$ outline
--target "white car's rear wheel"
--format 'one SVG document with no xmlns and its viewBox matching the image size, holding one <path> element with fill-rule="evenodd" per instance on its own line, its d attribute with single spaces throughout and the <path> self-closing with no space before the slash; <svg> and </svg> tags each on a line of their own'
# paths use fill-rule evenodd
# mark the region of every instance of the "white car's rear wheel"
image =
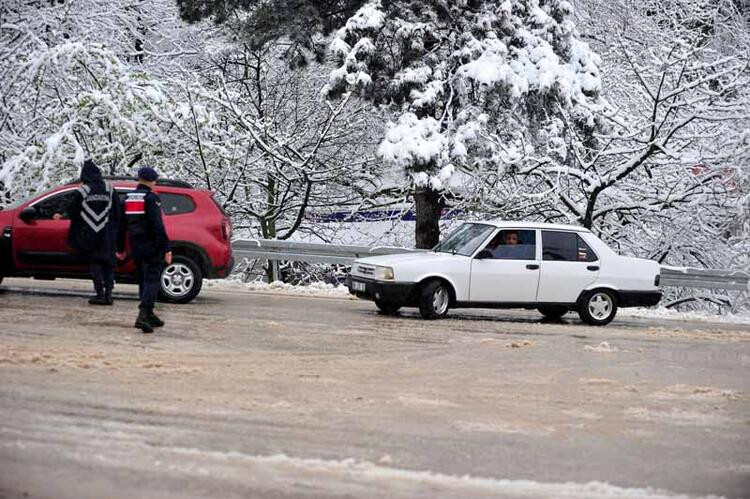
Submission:
<svg viewBox="0 0 750 499">
<path fill-rule="evenodd" d="M 445 283 L 437 280 L 432 280 L 422 287 L 419 297 L 419 305 L 420 313 L 424 319 L 436 319 L 445 317 L 449 309 L 451 296 L 450 291 Z"/>
<path fill-rule="evenodd" d="M 598 326 L 605 325 L 612 321 L 616 314 L 617 310 L 617 301 L 614 293 L 608 290 L 594 290 L 585 294 L 579 303 L 578 311 L 580 316 L 583 321 L 589 324 Z"/>
</svg>

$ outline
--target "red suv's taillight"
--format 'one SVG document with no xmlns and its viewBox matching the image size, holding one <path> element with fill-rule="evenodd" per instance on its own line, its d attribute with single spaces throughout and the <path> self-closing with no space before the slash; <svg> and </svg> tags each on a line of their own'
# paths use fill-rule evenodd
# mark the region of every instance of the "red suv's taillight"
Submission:
<svg viewBox="0 0 750 499">
<path fill-rule="evenodd" d="M 222 236 L 224 240 L 230 240 L 232 235 L 232 227 L 230 219 L 226 218 L 224 218 L 222 224 L 221 233 L 222 231 Z"/>
<path fill-rule="evenodd" d="M 214 191 L 206 190 L 209 196 L 222 215 L 221 231 L 221 235 L 224 240 L 230 240 L 232 236 L 232 225 L 230 219 L 221 205 L 214 197 Z"/>
</svg>

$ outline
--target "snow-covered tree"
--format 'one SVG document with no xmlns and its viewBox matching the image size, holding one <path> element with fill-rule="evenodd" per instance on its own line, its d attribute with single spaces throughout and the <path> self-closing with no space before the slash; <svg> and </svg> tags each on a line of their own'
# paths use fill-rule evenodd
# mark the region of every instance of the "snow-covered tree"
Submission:
<svg viewBox="0 0 750 499">
<path fill-rule="evenodd" d="M 426 248 L 436 243 L 439 236 L 438 221 L 446 189 L 457 169 L 471 176 L 494 175 L 520 171 L 528 165 L 544 162 L 565 170 L 572 137 L 589 142 L 597 125 L 595 112 L 604 105 L 598 98 L 601 88 L 597 57 L 579 38 L 571 18 L 572 4 L 558 0 L 518 0 L 499 2 L 494 1 L 422 2 L 417 9 L 411 2 L 367 2 L 336 34 L 330 47 L 339 57 L 341 63 L 323 92 L 331 94 L 355 88 L 378 104 L 387 104 L 398 111 L 398 118 L 391 124 L 377 153 L 388 163 L 404 169 L 414 186 L 417 211 L 417 246 Z"/>
<path fill-rule="evenodd" d="M 19 67 L 17 76 L 8 88 L 6 116 L 13 131 L 6 138 L 10 139 L 0 177 L 12 193 L 27 194 L 76 175 L 84 157 L 92 156 L 112 173 L 129 170 L 141 158 L 145 148 L 161 149 L 164 136 L 148 110 L 153 106 L 159 106 L 165 99 L 159 84 L 150 80 L 147 75 L 127 72 L 115 54 L 100 45 L 70 42 L 31 53 L 27 62 Z"/>
<path fill-rule="evenodd" d="M 319 95 L 320 80 L 325 77 L 320 68 L 289 68 L 279 55 L 285 48 L 271 42 L 260 48 L 229 41 L 220 48 L 217 42 L 211 55 L 206 55 L 199 79 L 186 75 L 186 81 L 173 96 L 180 102 L 163 120 L 170 123 L 184 145 L 169 161 L 175 163 L 177 175 L 216 191 L 219 200 L 233 217 L 236 227 L 250 229 L 265 238 L 288 239 L 299 229 L 312 230 L 310 225 L 302 226 L 312 212 L 328 211 L 331 206 L 341 208 L 360 200 L 363 184 L 371 178 L 372 157 L 367 154 L 365 139 L 372 121 L 348 95 L 336 102 L 323 101 Z"/>
<path fill-rule="evenodd" d="M 742 136 L 750 118 L 750 101 L 748 97 L 750 40 L 747 17 L 730 1 L 695 2 L 684 0 L 657 1 L 653 0 L 623 1 L 579 0 L 580 27 L 603 57 L 604 93 L 611 106 L 604 118 L 609 127 L 601 136 L 590 161 L 578 161 L 570 174 L 559 178 L 547 174 L 542 166 L 531 173 L 542 179 L 553 179 L 558 217 L 592 226 L 620 248 L 675 264 L 726 266 L 736 252 L 731 247 L 741 240 L 738 229 L 742 224 L 737 208 L 745 188 L 738 180 L 750 166 L 741 153 Z"/>
<path fill-rule="evenodd" d="M 175 25 L 180 23 L 174 4 L 170 1 L 115 4 L 101 0 L 38 2 L 8 1 L 0 4 L 0 33 L 2 104 L 0 108 L 0 180 L 3 184 L 6 198 L 19 197 L 48 187 L 62 180 L 75 176 L 84 157 L 91 156 L 110 173 L 129 173 L 138 161 L 160 155 L 169 144 L 165 131 L 154 118 L 154 110 L 169 104 L 164 77 L 155 76 L 153 69 L 173 65 L 185 51 L 180 42 L 191 29 L 179 34 Z"/>
<path fill-rule="evenodd" d="M 0 150 L 3 155 L 0 170 L 4 203 L 76 176 L 84 156 L 91 156 L 111 174 L 132 174 L 137 166 L 150 163 L 168 176 L 174 176 L 217 191 L 217 198 L 235 218 L 235 225 L 265 237 L 288 238 L 302 226 L 309 228 L 309 212 L 361 202 L 363 189 L 373 181 L 369 172 L 372 156 L 364 133 L 379 127 L 350 97 L 331 104 L 320 99 L 319 89 L 327 73 L 321 66 L 289 69 L 280 57 L 289 51 L 288 43 L 263 42 L 232 29 L 220 31 L 205 23 L 189 26 L 180 20 L 174 0 L 140 1 L 112 4 L 102 0 L 81 0 L 58 2 L 3 2 L 0 50 L 3 58 Z"/>
<path fill-rule="evenodd" d="M 180 2 L 189 17 L 212 15 L 219 21 L 230 18 L 231 8 L 245 8 L 243 18 L 257 37 L 264 33 L 294 40 L 305 39 L 311 57 L 320 45 L 320 33 L 334 32 L 329 48 L 339 62 L 322 94 L 331 97 L 354 91 L 378 106 L 389 108 L 394 117 L 377 152 L 384 162 L 404 170 L 413 188 L 417 211 L 416 246 L 431 247 L 439 238 L 438 221 L 450 180 L 458 169 L 471 172 L 506 168 L 521 151 L 533 150 L 536 156 L 565 156 L 563 136 L 574 128 L 589 136 L 596 124 L 592 109 L 600 105 L 597 98 L 600 88 L 596 56 L 579 40 L 571 19 L 572 6 L 562 0 L 456 1 L 435 0 L 422 2 L 372 0 L 367 2 L 309 2 L 317 14 L 310 23 L 292 34 L 284 14 L 287 2 Z M 282 21 L 275 29 L 262 29 L 270 12 L 276 12 Z M 493 133 L 497 141 L 487 142 L 481 136 Z M 339 14 L 350 11 L 355 13 L 346 17 Z"/>
</svg>

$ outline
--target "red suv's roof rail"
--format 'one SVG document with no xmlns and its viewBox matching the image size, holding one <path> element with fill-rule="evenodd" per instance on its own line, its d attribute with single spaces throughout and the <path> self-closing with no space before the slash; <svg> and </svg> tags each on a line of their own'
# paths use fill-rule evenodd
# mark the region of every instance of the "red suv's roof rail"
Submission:
<svg viewBox="0 0 750 499">
<path fill-rule="evenodd" d="M 181 180 L 165 179 L 157 179 L 157 185 L 190 189 L 194 189 L 194 186 L 187 182 Z M 103 180 L 116 181 L 130 181 L 137 182 L 138 179 L 136 177 L 126 176 L 103 176 Z M 78 180 L 73 180 L 66 183 L 65 185 L 69 185 L 81 182 Z"/>
</svg>

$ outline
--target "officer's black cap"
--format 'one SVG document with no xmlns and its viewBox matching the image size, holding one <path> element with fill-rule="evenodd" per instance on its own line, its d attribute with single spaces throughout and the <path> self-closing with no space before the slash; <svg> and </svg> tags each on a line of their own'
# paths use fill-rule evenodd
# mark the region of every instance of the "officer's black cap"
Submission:
<svg viewBox="0 0 750 499">
<path fill-rule="evenodd" d="M 147 167 L 143 167 L 139 169 L 137 174 L 139 179 L 150 181 L 156 181 L 158 177 L 158 173 L 153 168 Z"/>
</svg>

